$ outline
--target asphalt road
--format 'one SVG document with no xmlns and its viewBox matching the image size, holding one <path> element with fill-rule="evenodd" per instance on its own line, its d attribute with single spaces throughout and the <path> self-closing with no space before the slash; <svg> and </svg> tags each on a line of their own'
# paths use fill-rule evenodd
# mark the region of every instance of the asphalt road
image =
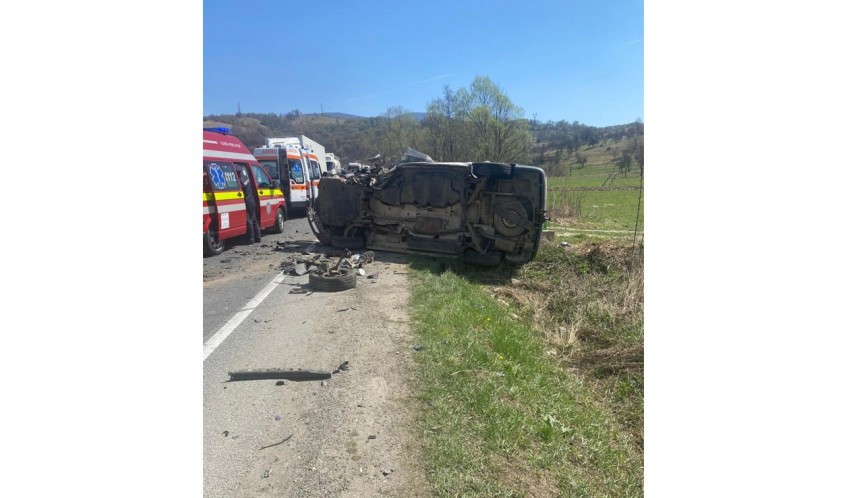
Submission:
<svg viewBox="0 0 855 498">
<path fill-rule="evenodd" d="M 203 259 L 203 280 L 204 284 L 203 305 L 203 343 L 223 326 L 279 273 L 279 265 L 293 253 L 277 251 L 277 243 L 290 245 L 294 253 L 317 242 L 302 211 L 298 211 L 293 218 L 286 221 L 285 229 L 282 234 L 263 232 L 261 244 L 248 245 L 242 238 L 227 240 L 225 251 L 220 255 Z"/>
<path fill-rule="evenodd" d="M 203 395 L 204 485 L 205 497 L 282 496 L 424 496 L 425 480 L 418 449 L 411 440 L 413 430 L 409 386 L 414 351 L 408 325 L 406 257 L 379 252 L 375 262 L 366 266 L 366 273 L 377 273 L 377 279 L 358 278 L 357 288 L 335 293 L 311 292 L 307 276 L 283 275 L 282 264 L 318 247 L 304 217 L 288 220 L 283 234 L 264 234 L 260 245 L 230 244 L 220 256 L 204 259 Z M 230 382 L 229 372 L 242 369 L 291 368 L 331 372 L 346 360 L 351 366 L 326 380 L 301 382 L 266 380 Z"/>
</svg>

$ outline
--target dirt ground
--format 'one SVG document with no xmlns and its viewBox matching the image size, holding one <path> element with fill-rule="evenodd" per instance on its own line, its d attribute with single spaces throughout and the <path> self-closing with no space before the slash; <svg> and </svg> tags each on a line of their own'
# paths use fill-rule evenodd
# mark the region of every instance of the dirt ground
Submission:
<svg viewBox="0 0 855 498">
<path fill-rule="evenodd" d="M 205 363 L 205 497 L 308 496 L 425 496 L 429 494 L 414 422 L 415 402 L 412 397 L 415 345 L 409 326 L 407 268 L 405 256 L 376 252 L 375 262 L 366 265 L 355 289 L 332 293 L 312 292 L 308 285 L 308 276 L 286 276 L 282 289 L 276 289 L 231 336 Z M 223 285 L 241 275 L 269 274 L 272 279 L 282 265 L 311 247 L 314 237 L 296 221 L 289 221 L 289 230 L 279 235 L 266 235 L 262 244 L 235 247 L 218 257 L 205 259 L 204 287 Z M 346 360 L 349 366 L 326 381 L 285 382 L 279 387 L 274 379 L 227 383 L 227 371 L 263 367 L 324 367 L 329 371 Z"/>
</svg>

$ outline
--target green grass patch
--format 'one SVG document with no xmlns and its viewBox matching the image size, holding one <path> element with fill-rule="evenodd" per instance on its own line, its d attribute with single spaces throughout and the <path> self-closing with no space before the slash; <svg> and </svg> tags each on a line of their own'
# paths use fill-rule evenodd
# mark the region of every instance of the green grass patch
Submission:
<svg viewBox="0 0 855 498">
<path fill-rule="evenodd" d="M 644 203 L 643 194 L 639 197 L 639 191 L 550 191 L 547 195 L 547 214 L 555 222 L 550 224 L 574 228 L 596 230 L 617 230 L 634 231 L 638 215 L 638 230 L 643 232 L 644 212 Z"/>
<path fill-rule="evenodd" d="M 422 258 L 415 259 L 411 265 L 413 326 L 423 348 L 417 354 L 422 390 L 420 424 L 424 437 L 430 481 L 437 496 L 643 496 L 643 441 L 639 444 L 643 387 L 640 370 L 614 359 L 638 346 L 643 339 L 639 314 L 623 309 L 616 289 L 626 283 L 625 268 L 607 253 L 574 254 L 554 244 L 545 244 L 536 261 L 522 267 L 502 267 L 486 271 Z M 582 358 L 608 357 L 600 366 L 572 362 L 573 350 Z M 583 338 L 562 337 L 560 330 L 577 329 L 580 322 L 589 333 Z M 597 291 L 606 301 L 599 302 L 594 296 L 579 296 L 580 285 Z M 566 281 L 570 274 L 576 275 L 569 288 Z"/>
</svg>

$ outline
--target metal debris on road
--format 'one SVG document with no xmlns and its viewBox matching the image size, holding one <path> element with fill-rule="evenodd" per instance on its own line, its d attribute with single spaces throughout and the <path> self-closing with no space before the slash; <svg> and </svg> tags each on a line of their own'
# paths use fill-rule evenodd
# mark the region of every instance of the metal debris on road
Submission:
<svg viewBox="0 0 855 498">
<path fill-rule="evenodd" d="M 350 368 L 349 363 L 349 361 L 345 361 L 336 368 L 333 372 L 333 374 L 340 373 L 340 372 L 348 370 Z"/>
<path fill-rule="evenodd" d="M 233 371 L 228 372 L 231 381 L 251 380 L 272 379 L 283 379 L 295 381 L 321 380 L 331 378 L 331 372 L 299 369 L 281 369 L 276 368 L 272 369 L 256 369 Z"/>
<path fill-rule="evenodd" d="M 264 449 L 282 444 L 287 441 L 291 438 L 293 434 L 291 434 L 286 437 L 280 441 L 269 445 L 262 446 L 259 450 Z"/>
</svg>

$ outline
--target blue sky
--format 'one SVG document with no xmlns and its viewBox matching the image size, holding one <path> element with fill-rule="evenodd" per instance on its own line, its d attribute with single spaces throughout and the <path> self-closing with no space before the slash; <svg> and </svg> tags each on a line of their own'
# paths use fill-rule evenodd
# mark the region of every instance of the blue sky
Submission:
<svg viewBox="0 0 855 498">
<path fill-rule="evenodd" d="M 444 84 L 456 89 L 468 86 L 477 75 L 490 77 L 530 119 L 575 121 L 594 126 L 608 126 L 643 119 L 644 41 L 643 1 L 639 0 L 450 1 L 442 0 L 427 2 L 357 1 L 281 2 L 262 0 L 233 1 L 205 0 L 203 6 L 203 114 L 235 114 L 239 101 L 242 112 L 285 113 L 296 108 L 305 113 L 341 112 L 365 116 L 380 116 L 389 106 L 401 106 L 409 111 L 424 112 L 429 101 L 441 95 Z"/>
</svg>

